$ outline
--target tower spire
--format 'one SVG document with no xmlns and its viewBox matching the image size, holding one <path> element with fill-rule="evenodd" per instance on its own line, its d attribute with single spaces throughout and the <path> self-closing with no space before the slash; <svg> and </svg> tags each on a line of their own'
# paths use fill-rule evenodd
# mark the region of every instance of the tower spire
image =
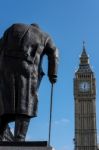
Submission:
<svg viewBox="0 0 99 150">
<path fill-rule="evenodd" d="M 81 71 L 86 72 L 92 72 L 92 70 L 89 62 L 89 58 L 86 51 L 85 43 L 83 40 L 83 46 L 82 44 L 83 48 L 82 46 L 82 52 L 80 57 L 80 61 L 79 65 L 78 72 L 83 72 Z"/>
<path fill-rule="evenodd" d="M 85 41 L 83 41 L 83 49 L 85 49 Z"/>
<path fill-rule="evenodd" d="M 89 64 L 89 58 L 86 52 L 85 43 L 85 41 L 83 41 L 83 48 L 82 53 L 80 59 L 80 64 L 84 65 Z"/>
</svg>

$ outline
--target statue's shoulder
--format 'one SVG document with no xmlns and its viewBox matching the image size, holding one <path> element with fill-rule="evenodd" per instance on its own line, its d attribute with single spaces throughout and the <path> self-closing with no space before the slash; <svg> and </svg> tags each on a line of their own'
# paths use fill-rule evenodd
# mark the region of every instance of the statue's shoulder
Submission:
<svg viewBox="0 0 99 150">
<path fill-rule="evenodd" d="M 13 24 L 7 29 L 5 33 L 7 33 L 3 35 L 11 35 L 9 36 L 17 39 L 20 39 L 28 29 L 29 27 L 29 25 L 24 24 L 20 23 L 17 23 Z"/>
<path fill-rule="evenodd" d="M 27 29 L 28 27 L 29 29 L 29 25 L 21 23 L 17 23 L 13 24 L 10 28 L 12 28 L 13 31 L 21 31 L 21 32 Z"/>
<path fill-rule="evenodd" d="M 2 36 L 6 37 L 5 36 L 10 34 L 10 35 L 14 34 L 13 35 L 19 34 L 23 34 L 29 27 L 29 25 L 24 24 L 20 23 L 16 23 L 14 24 L 13 24 L 5 30 L 4 35 Z"/>
</svg>

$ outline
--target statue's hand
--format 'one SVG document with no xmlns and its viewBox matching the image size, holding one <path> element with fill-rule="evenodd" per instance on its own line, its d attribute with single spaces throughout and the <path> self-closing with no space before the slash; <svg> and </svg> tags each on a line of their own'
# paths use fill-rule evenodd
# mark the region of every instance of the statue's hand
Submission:
<svg viewBox="0 0 99 150">
<path fill-rule="evenodd" d="M 57 76 L 55 75 L 51 75 L 50 74 L 49 79 L 52 84 L 55 84 L 57 80 Z"/>
</svg>

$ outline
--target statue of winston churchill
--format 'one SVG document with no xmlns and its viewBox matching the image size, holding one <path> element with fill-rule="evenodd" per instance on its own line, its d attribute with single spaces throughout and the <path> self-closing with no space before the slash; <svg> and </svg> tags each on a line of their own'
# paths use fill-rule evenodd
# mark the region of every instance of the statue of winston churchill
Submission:
<svg viewBox="0 0 99 150">
<path fill-rule="evenodd" d="M 48 76 L 51 83 L 53 84 L 56 82 L 57 78 L 58 54 L 58 50 L 50 37 L 47 33 L 43 32 L 37 24 L 25 25 L 27 24 L 18 23 L 14 24 L 7 29 L 4 33 L 4 34 L 0 40 L 0 140 L 2 141 L 9 122 L 11 122 L 15 121 L 14 137 L 14 141 L 25 141 L 25 139 L 29 124 L 31 118 L 36 117 L 37 115 L 38 98 L 37 93 L 41 80 L 44 74 L 42 67 L 42 64 L 43 56 L 46 55 L 48 56 Z"/>
</svg>

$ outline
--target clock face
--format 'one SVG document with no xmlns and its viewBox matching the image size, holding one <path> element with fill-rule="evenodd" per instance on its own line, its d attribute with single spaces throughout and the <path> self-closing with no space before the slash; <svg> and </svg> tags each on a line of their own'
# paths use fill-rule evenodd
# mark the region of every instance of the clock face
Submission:
<svg viewBox="0 0 99 150">
<path fill-rule="evenodd" d="M 86 81 L 82 82 L 81 82 L 79 86 L 80 91 L 84 92 L 88 92 L 90 88 L 90 83 Z"/>
</svg>

